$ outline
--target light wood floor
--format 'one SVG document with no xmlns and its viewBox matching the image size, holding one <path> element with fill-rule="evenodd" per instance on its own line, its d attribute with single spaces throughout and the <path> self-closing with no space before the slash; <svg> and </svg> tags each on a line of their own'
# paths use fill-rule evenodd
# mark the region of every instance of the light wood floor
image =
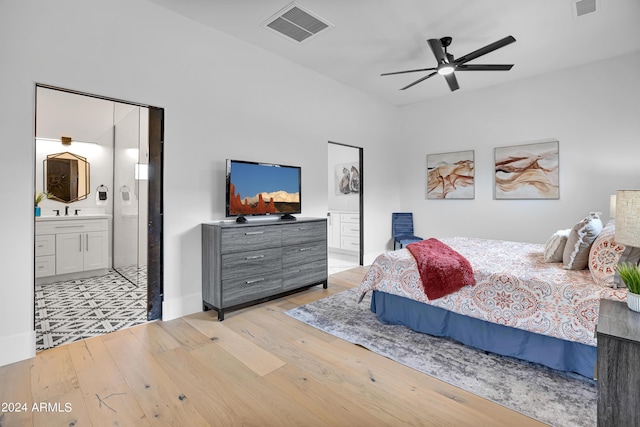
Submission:
<svg viewBox="0 0 640 427">
<path fill-rule="evenodd" d="M 227 314 L 224 322 L 218 322 L 215 312 L 205 312 L 166 322 L 158 321 L 40 352 L 34 358 L 0 368 L 0 426 L 123 426 L 146 425 L 191 426 L 389 426 L 412 425 L 439 426 L 539 426 L 543 424 L 308 326 L 284 314 L 286 310 L 356 286 L 367 270 L 361 267 L 331 276 L 327 291 L 319 286 L 298 294 Z"/>
</svg>

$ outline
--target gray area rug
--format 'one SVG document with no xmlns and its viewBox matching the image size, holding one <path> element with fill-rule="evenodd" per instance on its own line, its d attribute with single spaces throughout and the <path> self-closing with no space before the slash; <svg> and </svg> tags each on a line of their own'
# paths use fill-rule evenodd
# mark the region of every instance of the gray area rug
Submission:
<svg viewBox="0 0 640 427">
<path fill-rule="evenodd" d="M 370 310 L 370 293 L 360 304 L 356 304 L 356 289 L 351 289 L 288 311 L 286 314 L 309 325 L 350 342 L 361 346 L 409 367 L 553 426 L 563 427 L 584 426 L 596 426 L 597 389 L 594 381 L 578 375 L 567 374 L 535 364 L 478 350 L 448 339 L 435 337 L 413 331 L 403 326 L 382 324 Z"/>
</svg>

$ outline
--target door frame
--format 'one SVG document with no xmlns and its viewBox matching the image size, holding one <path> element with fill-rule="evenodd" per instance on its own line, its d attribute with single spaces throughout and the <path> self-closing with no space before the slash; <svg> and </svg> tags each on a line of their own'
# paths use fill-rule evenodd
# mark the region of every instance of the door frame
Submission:
<svg viewBox="0 0 640 427">
<path fill-rule="evenodd" d="M 164 109 L 162 108 L 115 98 L 88 93 L 35 82 L 35 110 L 37 110 L 37 88 L 43 88 L 125 104 L 149 109 L 149 146 L 148 187 L 149 195 L 148 200 L 147 247 L 147 320 L 153 320 L 160 319 L 162 315 L 162 304 L 164 292 L 163 269 L 163 171 L 164 163 L 163 159 L 164 129 Z M 35 123 L 34 119 L 34 144 L 36 134 Z M 35 178 L 33 186 L 35 192 Z M 33 241 L 36 236 L 32 236 Z"/>
<path fill-rule="evenodd" d="M 358 155 L 360 179 L 359 204 L 359 265 L 364 266 L 364 162 L 363 147 L 331 141 L 327 143 L 342 146 L 357 149 L 358 151 Z"/>
</svg>

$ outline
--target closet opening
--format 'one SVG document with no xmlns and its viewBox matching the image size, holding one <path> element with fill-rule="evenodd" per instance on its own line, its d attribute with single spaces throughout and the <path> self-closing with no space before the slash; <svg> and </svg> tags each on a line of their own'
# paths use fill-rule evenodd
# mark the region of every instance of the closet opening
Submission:
<svg viewBox="0 0 640 427">
<path fill-rule="evenodd" d="M 329 141 L 328 146 L 328 204 L 327 223 L 329 275 L 343 270 L 363 265 L 364 251 L 364 193 L 363 148 Z"/>
</svg>

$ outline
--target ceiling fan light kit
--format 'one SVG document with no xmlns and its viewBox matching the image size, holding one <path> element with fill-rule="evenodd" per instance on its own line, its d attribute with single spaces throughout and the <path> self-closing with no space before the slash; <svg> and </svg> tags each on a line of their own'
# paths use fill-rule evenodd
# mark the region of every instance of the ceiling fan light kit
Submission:
<svg viewBox="0 0 640 427">
<path fill-rule="evenodd" d="M 418 72 L 431 71 L 431 73 L 400 89 L 405 90 L 437 74 L 444 76 L 447 83 L 451 91 L 460 89 L 455 76 L 455 71 L 509 71 L 513 66 L 513 64 L 466 64 L 470 61 L 517 41 L 513 36 L 508 36 L 502 39 L 481 48 L 457 59 L 446 50 L 452 41 L 452 37 L 444 37 L 440 39 L 428 39 L 427 42 L 433 53 L 438 63 L 437 67 L 386 73 L 381 74 L 381 76 Z"/>
<path fill-rule="evenodd" d="M 453 73 L 455 71 L 455 67 L 453 65 L 447 64 L 441 64 L 438 68 L 437 72 L 441 75 L 445 75 Z"/>
</svg>

